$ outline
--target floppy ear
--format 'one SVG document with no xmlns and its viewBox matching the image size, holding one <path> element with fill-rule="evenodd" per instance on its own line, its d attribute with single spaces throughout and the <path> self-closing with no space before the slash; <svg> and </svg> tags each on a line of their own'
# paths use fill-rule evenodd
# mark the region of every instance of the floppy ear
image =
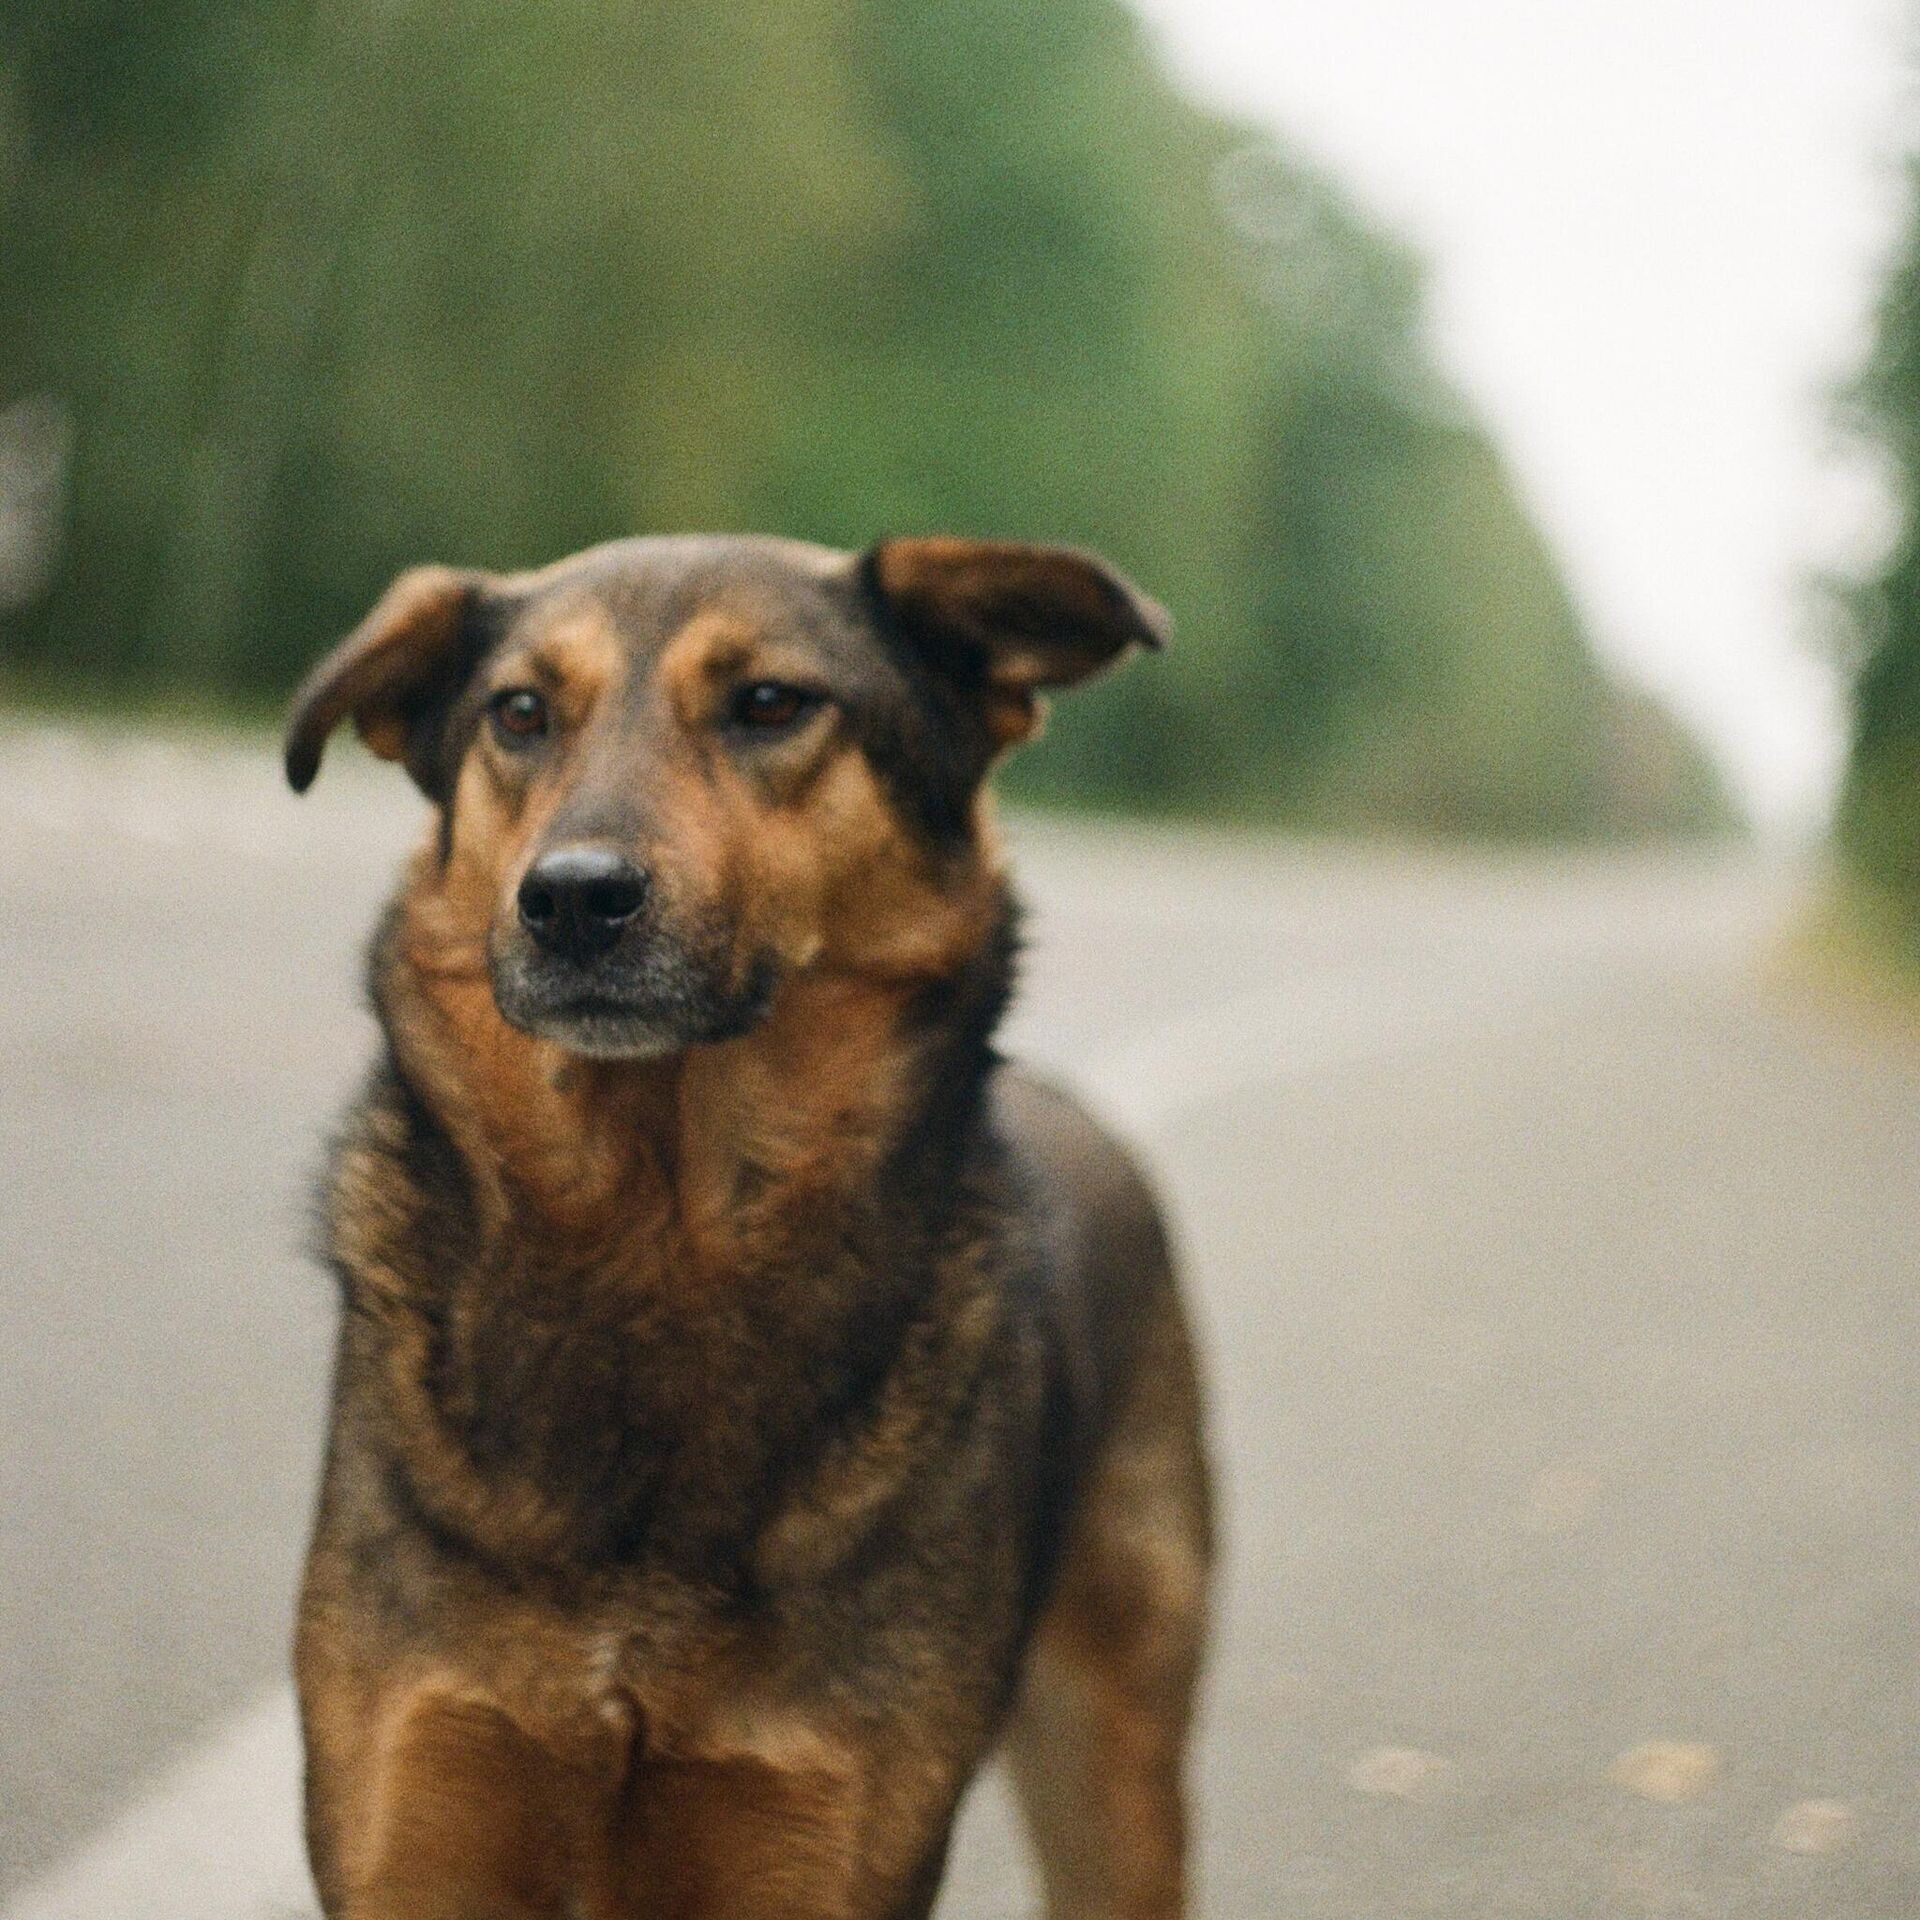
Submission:
<svg viewBox="0 0 1920 1920">
<path fill-rule="evenodd" d="M 284 745 L 285 774 L 296 792 L 304 792 L 316 777 L 327 739 L 348 716 L 369 748 L 382 758 L 404 762 L 419 785 L 433 796 L 429 730 L 423 724 L 456 681 L 464 662 L 468 615 L 484 575 L 439 566 L 413 568 L 399 576 L 360 625 L 311 671 L 292 702 Z"/>
<path fill-rule="evenodd" d="M 1030 736 L 1037 722 L 1036 695 L 1043 690 L 1072 686 L 1112 663 L 1132 643 L 1158 650 L 1172 631 L 1167 612 L 1100 559 L 1076 549 L 949 537 L 883 540 L 863 557 L 867 577 L 896 625 L 935 664 L 986 694 L 993 737 L 1003 746 Z"/>
</svg>

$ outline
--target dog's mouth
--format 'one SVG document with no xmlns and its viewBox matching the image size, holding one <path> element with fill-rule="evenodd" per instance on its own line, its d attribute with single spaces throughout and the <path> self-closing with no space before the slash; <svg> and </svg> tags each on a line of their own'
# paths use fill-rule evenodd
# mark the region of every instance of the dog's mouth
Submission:
<svg viewBox="0 0 1920 1920">
<path fill-rule="evenodd" d="M 775 977 L 772 967 L 754 966 L 741 986 L 730 988 L 680 954 L 658 949 L 616 964 L 602 963 L 585 968 L 519 949 L 494 954 L 489 966 L 494 997 L 502 1017 L 514 1027 L 590 1059 L 639 1061 L 660 1059 L 694 1047 L 742 1037 L 762 1020 L 772 999 Z"/>
<path fill-rule="evenodd" d="M 687 1043 L 670 1023 L 663 1021 L 650 1010 L 591 995 L 538 1008 L 511 1004 L 496 994 L 504 1018 L 525 1031 L 586 1057 L 607 1060 L 643 1060 L 660 1058 L 682 1050 Z"/>
</svg>

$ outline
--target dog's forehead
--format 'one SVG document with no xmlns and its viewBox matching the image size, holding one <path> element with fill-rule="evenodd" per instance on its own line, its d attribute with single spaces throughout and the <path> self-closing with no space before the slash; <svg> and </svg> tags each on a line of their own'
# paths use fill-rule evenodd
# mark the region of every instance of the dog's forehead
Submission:
<svg viewBox="0 0 1920 1920">
<path fill-rule="evenodd" d="M 867 637 L 859 613 L 854 558 L 845 553 L 796 541 L 741 537 L 636 538 L 593 549 L 515 582 L 517 607 L 512 626 L 523 634 L 562 625 L 597 624 L 643 664 L 696 621 L 722 623 L 741 635 L 814 643 L 829 656 L 852 657 Z"/>
</svg>

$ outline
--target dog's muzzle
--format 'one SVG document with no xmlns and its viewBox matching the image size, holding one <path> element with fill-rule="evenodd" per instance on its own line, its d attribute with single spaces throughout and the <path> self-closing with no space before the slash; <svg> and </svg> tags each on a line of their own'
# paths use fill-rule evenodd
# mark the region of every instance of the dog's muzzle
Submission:
<svg viewBox="0 0 1920 1920">
<path fill-rule="evenodd" d="M 653 1058 L 746 1033 L 765 1014 L 777 976 L 770 964 L 729 965 L 723 932 L 672 911 L 650 874 L 615 849 L 583 840 L 542 853 L 528 868 L 513 897 L 513 918 L 489 940 L 489 966 L 495 1002 L 510 1025 L 586 1056 L 607 1059 Z"/>
</svg>

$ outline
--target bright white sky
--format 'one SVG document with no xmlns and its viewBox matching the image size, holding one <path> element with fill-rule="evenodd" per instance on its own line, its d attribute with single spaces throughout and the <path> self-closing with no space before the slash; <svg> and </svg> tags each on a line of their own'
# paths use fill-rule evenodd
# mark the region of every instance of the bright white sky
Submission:
<svg viewBox="0 0 1920 1920">
<path fill-rule="evenodd" d="M 1433 268 L 1430 322 L 1434 348 L 1497 434 L 1528 503 L 1559 551 L 1600 647 L 1622 671 L 1665 694 L 1711 742 L 1762 822 L 1788 831 L 1818 824 L 1831 794 L 1844 725 L 1836 678 L 1821 656 L 1808 576 L 1884 540 L 1886 506 L 1859 463 L 1835 459 L 1827 396 L 1862 353 L 1874 287 L 1896 228 L 1907 105 L 1899 0 L 1137 0 L 1175 66 L 1200 93 L 1271 126 L 1342 179 L 1366 207 L 1421 246 Z"/>
</svg>

